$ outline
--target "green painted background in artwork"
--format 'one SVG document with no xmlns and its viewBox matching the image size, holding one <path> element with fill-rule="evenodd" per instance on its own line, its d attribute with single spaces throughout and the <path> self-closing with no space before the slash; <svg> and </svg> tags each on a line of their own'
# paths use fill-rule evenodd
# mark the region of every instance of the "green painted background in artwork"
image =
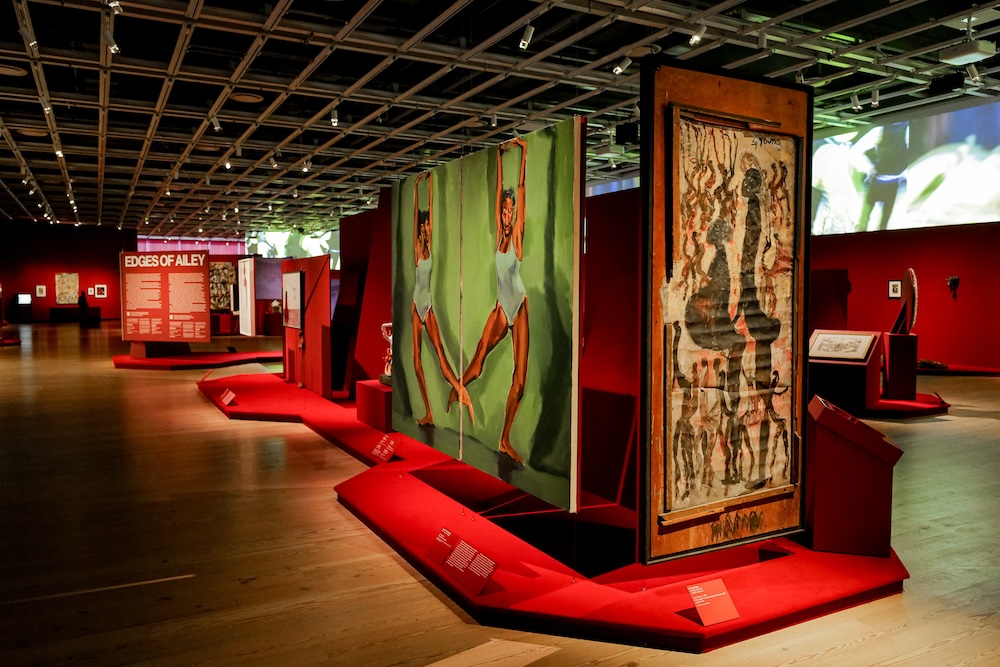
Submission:
<svg viewBox="0 0 1000 667">
<path fill-rule="evenodd" d="M 415 423 L 424 413 L 413 366 L 411 312 L 414 280 L 413 221 L 414 176 L 393 189 L 393 320 L 394 324 L 393 427 L 452 455 L 458 456 L 460 419 L 463 436 L 463 460 L 559 506 L 568 507 L 572 443 L 573 357 L 574 263 L 579 252 L 574 196 L 579 167 L 573 120 L 524 136 L 527 145 L 526 188 L 526 211 L 524 245 L 520 274 L 528 296 L 529 355 L 525 394 L 511 431 L 511 443 L 527 460 L 523 470 L 510 466 L 496 453 L 513 369 L 512 335 L 508 334 L 486 358 L 482 376 L 468 387 L 477 418 L 474 426 L 456 402 L 449 414 L 445 409 L 449 391 L 426 333 L 421 356 L 436 428 L 421 428 Z M 431 287 L 433 307 L 440 326 L 443 346 L 453 370 L 459 377 L 474 352 L 487 317 L 496 304 L 497 279 L 495 265 L 496 234 L 495 215 L 498 148 L 491 148 L 433 169 L 434 192 Z M 516 147 L 503 156 L 504 187 L 516 187 L 521 153 Z M 421 207 L 426 209 L 426 186 L 421 182 Z"/>
</svg>

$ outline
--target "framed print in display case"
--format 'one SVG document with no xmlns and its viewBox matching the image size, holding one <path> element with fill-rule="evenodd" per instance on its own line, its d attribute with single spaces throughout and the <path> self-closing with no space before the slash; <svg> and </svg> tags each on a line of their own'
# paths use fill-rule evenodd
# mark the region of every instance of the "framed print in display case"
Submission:
<svg viewBox="0 0 1000 667">
<path fill-rule="evenodd" d="M 815 359 L 833 359 L 862 361 L 866 358 L 875 334 L 864 332 L 832 331 L 816 330 L 810 339 L 809 356 Z"/>
</svg>

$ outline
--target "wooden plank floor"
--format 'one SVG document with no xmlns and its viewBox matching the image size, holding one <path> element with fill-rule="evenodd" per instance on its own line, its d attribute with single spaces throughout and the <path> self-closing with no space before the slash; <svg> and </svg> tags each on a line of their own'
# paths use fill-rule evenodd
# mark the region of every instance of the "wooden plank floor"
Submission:
<svg viewBox="0 0 1000 667">
<path fill-rule="evenodd" d="M 0 664 L 285 665 L 582 665 L 999 665 L 1000 653 L 1000 378 L 921 378 L 920 391 L 936 391 L 953 404 L 951 415 L 898 423 L 871 422 L 906 450 L 896 470 L 893 544 L 912 574 L 904 593 L 700 656 L 478 626 L 336 502 L 332 486 L 362 470 L 362 465 L 299 424 L 229 421 L 200 395 L 194 384 L 206 371 L 121 371 L 113 369 L 110 355 L 125 352 L 118 329 L 107 323 L 99 330 L 82 330 L 73 324 L 12 327 L 24 339 L 21 348 L 0 348 Z M 213 372 L 213 376 L 264 369 L 251 365 Z"/>
</svg>

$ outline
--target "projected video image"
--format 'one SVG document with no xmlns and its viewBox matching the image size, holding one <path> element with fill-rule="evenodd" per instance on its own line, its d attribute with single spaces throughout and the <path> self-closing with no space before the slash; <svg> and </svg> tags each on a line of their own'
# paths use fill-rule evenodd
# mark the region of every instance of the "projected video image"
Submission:
<svg viewBox="0 0 1000 667">
<path fill-rule="evenodd" d="M 272 258 L 302 258 L 313 257 L 325 254 L 331 255 L 332 268 L 338 268 L 339 260 L 339 231 L 333 231 L 320 234 L 300 234 L 293 232 L 262 232 L 247 237 L 247 253 Z"/>
<path fill-rule="evenodd" d="M 1000 104 L 991 104 L 883 126 L 876 126 L 816 141 L 813 148 L 813 234 L 835 234 L 1000 221 L 1000 191 L 994 186 L 1000 178 Z"/>
</svg>

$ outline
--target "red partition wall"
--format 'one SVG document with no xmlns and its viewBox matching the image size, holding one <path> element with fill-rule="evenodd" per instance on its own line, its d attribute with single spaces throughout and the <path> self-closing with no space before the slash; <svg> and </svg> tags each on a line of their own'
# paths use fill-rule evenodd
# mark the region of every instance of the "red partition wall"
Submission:
<svg viewBox="0 0 1000 667">
<path fill-rule="evenodd" d="M 580 373 L 581 386 L 614 393 L 639 396 L 640 339 L 639 333 L 641 286 L 641 190 L 633 189 L 589 198 L 586 202 L 586 231 L 585 242 L 582 334 L 583 346 Z"/>
<path fill-rule="evenodd" d="M 3 287 L 4 308 L 19 292 L 33 295 L 32 319 L 36 321 L 48 321 L 51 307 L 55 307 L 55 273 L 78 273 L 81 291 L 97 285 L 107 285 L 107 298 L 88 296 L 89 306 L 101 308 L 102 319 L 116 319 L 121 317 L 119 284 L 119 256 L 122 251 L 135 251 L 137 240 L 136 232 L 108 227 L 39 224 L 35 226 L 13 226 L 0 244 L 0 283 Z M 38 284 L 46 286 L 46 297 L 35 298 L 35 288 Z"/>
<path fill-rule="evenodd" d="M 371 229 L 367 267 L 364 284 L 354 357 L 356 365 L 355 379 L 360 380 L 379 377 L 384 368 L 384 358 L 388 345 L 381 335 L 380 328 L 383 323 L 392 321 L 391 294 L 391 194 L 387 189 L 380 197 L 378 209 L 365 214 Z"/>
<path fill-rule="evenodd" d="M 302 315 L 302 329 L 284 328 L 284 363 L 286 379 L 329 399 L 331 393 L 329 348 L 330 326 L 330 258 L 326 255 L 304 259 L 288 259 L 282 261 L 282 273 L 291 273 L 301 271 L 305 273 L 303 298 L 304 311 Z"/>
<path fill-rule="evenodd" d="M 888 281 L 902 279 L 909 267 L 914 269 L 918 283 L 918 316 L 914 332 L 918 337 L 918 357 L 955 365 L 1000 368 L 1000 349 L 995 345 L 996 333 L 1000 328 L 1000 310 L 994 306 L 997 277 L 997 251 L 1000 247 L 1000 223 L 814 237 L 811 241 L 811 268 L 816 269 L 847 268 L 850 287 L 847 329 L 885 331 L 891 327 L 900 307 L 900 300 L 888 298 Z M 960 277 L 957 298 L 953 298 L 946 283 L 948 276 Z"/>
</svg>

